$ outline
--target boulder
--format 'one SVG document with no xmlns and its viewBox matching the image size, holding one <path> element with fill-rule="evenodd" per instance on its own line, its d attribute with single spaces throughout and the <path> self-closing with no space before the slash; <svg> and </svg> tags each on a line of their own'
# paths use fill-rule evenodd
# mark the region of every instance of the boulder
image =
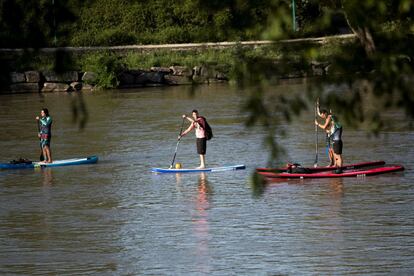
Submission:
<svg viewBox="0 0 414 276">
<path fill-rule="evenodd" d="M 220 74 L 216 71 L 214 67 L 206 65 L 202 65 L 204 66 L 198 66 L 193 69 L 194 70 L 193 81 L 197 83 L 206 83 L 222 81 L 227 80 L 227 78 L 224 74 Z M 222 79 L 218 79 L 217 77 L 218 76 Z"/>
<path fill-rule="evenodd" d="M 172 72 L 173 75 L 180 76 L 184 76 L 191 77 L 193 74 L 193 70 L 188 67 L 184 66 L 171 66 L 170 68 Z"/>
<path fill-rule="evenodd" d="M 97 82 L 97 77 L 96 73 L 92 72 L 84 72 L 81 79 L 84 82 L 90 84 L 96 84 Z"/>
<path fill-rule="evenodd" d="M 23 74 L 25 74 L 25 78 L 27 83 L 39 83 L 41 79 L 41 77 L 40 72 L 36 71 L 27 71 Z"/>
<path fill-rule="evenodd" d="M 164 75 L 169 75 L 164 72 L 153 71 L 133 70 L 129 70 L 123 72 L 118 75 L 118 81 L 119 79 L 121 87 L 125 87 L 144 86 L 150 84 L 164 84 L 165 82 Z"/>
<path fill-rule="evenodd" d="M 151 83 L 156 84 L 161 84 L 165 83 L 164 76 L 167 74 L 163 72 L 141 71 L 143 70 L 128 70 L 130 71 L 125 71 L 119 74 L 118 76 L 119 82 L 120 80 L 120 85 L 124 86 L 139 85 L 146 85 Z"/>
<path fill-rule="evenodd" d="M 150 71 L 155 72 L 159 72 L 168 74 L 172 72 L 172 69 L 165 67 L 152 67 L 151 66 Z"/>
<path fill-rule="evenodd" d="M 214 73 L 213 75 L 211 68 L 206 66 L 202 66 L 201 68 L 200 66 L 200 71 L 199 75 L 206 78 L 212 78 L 214 77 Z"/>
<path fill-rule="evenodd" d="M 327 67 L 331 64 L 328 62 L 324 62 L 312 61 L 311 64 L 312 74 L 315 76 L 319 76 L 326 75 L 327 71 Z"/>
<path fill-rule="evenodd" d="M 94 88 L 94 86 L 92 85 L 83 83 L 82 86 L 82 91 L 92 91 Z"/>
<path fill-rule="evenodd" d="M 58 73 L 50 71 L 44 71 L 43 74 L 46 80 L 46 82 L 61 83 L 59 82 L 65 83 L 76 82 L 79 80 L 79 76 L 78 72 L 74 71 L 70 71 L 58 74 Z"/>
<path fill-rule="evenodd" d="M 192 73 L 193 78 L 195 76 L 199 76 L 201 71 L 201 67 L 199 66 L 195 66 L 192 70 L 193 75 Z"/>
<path fill-rule="evenodd" d="M 193 82 L 191 78 L 192 77 L 187 76 L 177 75 L 165 75 L 164 78 L 167 84 L 172 85 L 183 85 L 192 84 Z"/>
<path fill-rule="evenodd" d="M 43 87 L 41 91 L 42 92 L 66 92 L 71 91 L 71 87 L 67 84 L 63 83 L 61 83 L 45 82 Z"/>
<path fill-rule="evenodd" d="M 22 83 L 26 82 L 26 78 L 24 73 L 15 72 L 11 72 L 9 75 L 10 78 L 10 82 L 13 83 Z"/>
<path fill-rule="evenodd" d="M 193 68 L 193 73 L 194 71 L 193 78 L 194 80 L 194 76 L 196 76 L 205 79 L 211 79 L 216 78 L 216 73 L 213 67 L 212 67 L 205 65 L 201 66 L 197 66 Z"/>
<path fill-rule="evenodd" d="M 10 92 L 14 93 L 27 92 L 39 92 L 40 88 L 38 83 L 16 83 L 15 84 L 11 84 L 8 88 Z"/>
<path fill-rule="evenodd" d="M 149 82 L 149 80 L 146 72 L 142 71 L 141 73 L 135 74 L 134 79 L 134 84 L 139 85 L 144 85 Z"/>
<path fill-rule="evenodd" d="M 210 82 L 207 80 L 209 79 L 203 76 L 197 75 L 193 75 L 192 78 L 193 82 L 198 84 L 202 84 Z"/>
<path fill-rule="evenodd" d="M 165 83 L 165 81 L 164 77 L 166 74 L 162 72 L 147 72 L 146 75 L 150 83 L 154 83 L 161 84 Z"/>
<path fill-rule="evenodd" d="M 131 85 L 135 84 L 135 80 L 136 76 L 132 71 L 126 71 L 118 74 L 118 79 L 121 86 L 124 85 Z"/>
<path fill-rule="evenodd" d="M 73 90 L 74 91 L 78 91 L 82 90 L 82 83 L 80 82 L 72 82 L 70 85 L 70 86 Z"/>
</svg>

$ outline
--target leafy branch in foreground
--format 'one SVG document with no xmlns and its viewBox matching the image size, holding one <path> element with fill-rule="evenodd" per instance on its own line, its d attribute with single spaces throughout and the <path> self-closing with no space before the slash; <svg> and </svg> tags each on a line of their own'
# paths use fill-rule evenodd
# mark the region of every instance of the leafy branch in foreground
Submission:
<svg viewBox="0 0 414 276">
<path fill-rule="evenodd" d="M 384 116 L 385 112 L 392 109 L 399 109 L 405 111 L 408 126 L 414 117 L 414 95 L 413 91 L 414 59 L 414 24 L 413 20 L 414 10 L 414 3 L 408 0 L 390 1 L 383 0 L 362 2 L 354 0 L 342 1 L 323 1 L 324 9 L 332 8 L 332 2 L 336 2 L 335 8 L 341 7 L 351 30 L 355 33 L 357 40 L 343 44 L 338 44 L 336 49 L 328 55 L 323 55 L 323 46 L 312 44 L 304 44 L 294 49 L 281 51 L 281 57 L 276 61 L 258 57 L 251 58 L 241 51 L 237 57 L 238 69 L 235 73 L 235 78 L 240 86 L 254 87 L 246 97 L 245 109 L 249 114 L 247 126 L 259 124 L 267 129 L 266 143 L 271 147 L 271 161 L 277 156 L 278 146 L 274 134 L 280 131 L 280 121 L 293 119 L 306 109 L 312 109 L 316 98 L 320 97 L 322 102 L 343 118 L 344 123 L 353 127 L 365 126 L 374 134 L 379 134 L 381 130 L 391 126 Z M 306 70 L 306 66 L 316 61 L 329 63 L 328 73 L 309 82 L 306 96 L 298 94 L 287 97 L 279 96 L 278 101 L 273 101 L 264 88 L 270 80 L 267 72 L 271 71 L 277 75 L 284 75 L 298 67 Z M 286 22 L 290 15 L 286 12 L 280 14 L 270 26 L 271 30 L 267 32 L 276 41 L 291 33 L 290 27 Z M 394 24 L 404 26 L 404 28 L 388 28 Z M 276 1 L 279 5 L 283 7 L 285 1 Z"/>
</svg>

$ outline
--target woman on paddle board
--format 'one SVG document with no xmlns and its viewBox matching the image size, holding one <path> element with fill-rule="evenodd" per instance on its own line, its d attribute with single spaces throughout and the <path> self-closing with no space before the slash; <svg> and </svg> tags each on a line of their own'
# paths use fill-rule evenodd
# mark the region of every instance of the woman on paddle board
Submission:
<svg viewBox="0 0 414 276">
<path fill-rule="evenodd" d="M 51 133 L 52 119 L 49 114 L 49 112 L 47 108 L 43 108 L 41 111 L 41 117 L 37 116 L 36 119 L 38 121 L 39 127 L 39 131 L 38 136 L 40 139 L 40 145 L 42 149 L 43 155 L 45 160 L 43 161 L 46 163 L 52 163 L 52 156 L 50 147 L 51 141 Z"/>
<path fill-rule="evenodd" d="M 335 165 L 335 161 L 334 152 L 332 146 L 330 135 L 330 129 L 328 128 L 329 129 L 325 129 L 326 139 L 325 138 L 326 142 L 327 152 L 329 158 L 329 162 L 328 167 L 334 166 Z M 322 117 L 322 115 L 319 108 L 319 98 L 317 101 L 317 113 L 319 117 Z M 328 113 L 332 113 L 331 109 Z"/>
<path fill-rule="evenodd" d="M 204 117 L 200 116 L 197 110 L 193 110 L 192 113 L 192 117 L 189 117 L 185 115 L 185 114 L 181 116 L 191 122 L 190 126 L 183 132 L 178 137 L 178 139 L 180 139 L 192 130 L 195 129 L 196 140 L 197 152 L 199 154 L 200 158 L 200 166 L 196 168 L 199 169 L 204 169 L 205 167 L 205 157 L 207 145 L 206 128 L 206 121 Z"/>
<path fill-rule="evenodd" d="M 321 118 L 325 119 L 325 124 L 320 124 L 315 118 L 315 125 L 316 125 L 324 130 L 328 133 L 328 139 L 333 142 L 330 145 L 330 151 L 333 151 L 334 163 L 335 167 L 342 167 L 343 160 L 342 159 L 342 154 L 343 144 L 341 136 L 342 136 L 342 126 L 335 115 L 331 114 L 326 110 L 319 110 L 319 103 L 317 106 L 317 113 Z M 336 171 L 340 174 L 340 169 Z"/>
</svg>

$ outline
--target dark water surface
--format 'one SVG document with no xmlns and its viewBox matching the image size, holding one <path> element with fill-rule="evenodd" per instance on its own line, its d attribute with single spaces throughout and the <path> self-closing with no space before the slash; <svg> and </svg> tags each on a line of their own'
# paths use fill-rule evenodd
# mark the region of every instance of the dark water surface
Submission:
<svg viewBox="0 0 414 276">
<path fill-rule="evenodd" d="M 368 138 L 367 133 L 345 128 L 343 137 L 345 146 L 345 163 L 377 160 L 403 164 L 407 169 L 402 173 L 363 178 L 287 181 L 271 184 L 258 191 L 251 186 L 251 174 L 255 167 L 266 165 L 268 154 L 262 143 L 263 133 L 262 128 L 246 129 L 242 123 L 246 115 L 239 112 L 242 99 L 239 93 L 227 86 L 204 86 L 191 97 L 185 87 L 140 89 L 83 93 L 83 99 L 89 115 L 86 127 L 81 131 L 73 121 L 72 104 L 79 105 L 79 98 L 69 94 L 44 94 L 1 95 L 0 100 L 0 124 L 3 135 L 0 141 L 0 161 L 4 162 L 21 157 L 36 159 L 39 155 L 35 117 L 43 106 L 48 107 L 54 120 L 52 148 L 55 159 L 98 155 L 101 161 L 96 165 L 66 167 L 38 170 L 0 171 L 0 275 L 7 275 L 317 275 L 363 274 L 368 275 L 412 275 L 414 271 L 414 131 L 402 128 L 397 131 L 390 131 L 377 138 Z M 209 119 L 215 136 L 208 145 L 207 162 L 209 166 L 246 163 L 246 171 L 203 174 L 155 175 L 150 173 L 151 167 L 168 167 L 174 152 L 183 112 L 190 113 L 194 107 Z M 288 137 L 278 138 L 289 154 L 281 159 L 299 161 L 306 165 L 314 164 L 314 139 L 313 111 L 288 126 Z M 197 167 L 199 161 L 195 151 L 194 135 L 190 134 L 181 142 L 176 160 L 186 167 Z M 289 90 L 304 90 L 304 85 L 290 85 L 271 88 L 278 94 Z M 322 141 L 319 152 L 320 164 L 328 163 Z M 397 124 L 405 120 L 401 112 L 389 114 Z"/>
</svg>

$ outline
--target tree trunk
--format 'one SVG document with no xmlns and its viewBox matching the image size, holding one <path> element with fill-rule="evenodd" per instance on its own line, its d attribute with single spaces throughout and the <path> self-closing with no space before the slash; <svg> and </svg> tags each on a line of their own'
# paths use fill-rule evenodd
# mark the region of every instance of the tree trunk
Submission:
<svg viewBox="0 0 414 276">
<path fill-rule="evenodd" d="M 360 42 L 364 48 L 366 53 L 368 56 L 372 56 L 374 53 L 376 49 L 375 43 L 372 35 L 370 29 L 366 26 L 361 25 L 357 22 L 355 22 L 355 25 L 351 22 L 342 1 L 342 8 L 348 25 L 353 32 L 358 38 Z"/>
</svg>

